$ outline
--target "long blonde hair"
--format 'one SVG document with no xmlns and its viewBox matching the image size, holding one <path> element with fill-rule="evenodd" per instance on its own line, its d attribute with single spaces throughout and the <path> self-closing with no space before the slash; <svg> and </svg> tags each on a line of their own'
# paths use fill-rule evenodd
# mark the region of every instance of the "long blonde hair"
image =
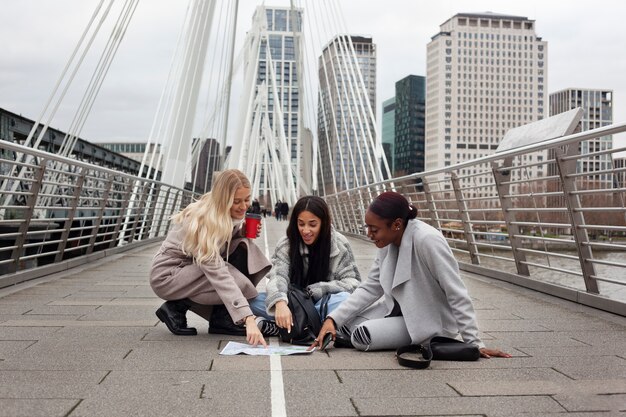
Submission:
<svg viewBox="0 0 626 417">
<path fill-rule="evenodd" d="M 235 169 L 229 169 L 218 173 L 213 182 L 212 190 L 204 195 L 198 200 L 190 204 L 184 209 L 172 217 L 174 223 L 182 223 L 183 235 L 181 250 L 186 254 L 193 257 L 195 262 L 202 263 L 221 263 L 222 259 L 220 255 L 221 248 L 226 243 L 230 244 L 233 226 L 233 222 L 230 213 L 236 191 L 240 188 L 250 188 L 250 182 L 243 172 Z"/>
</svg>

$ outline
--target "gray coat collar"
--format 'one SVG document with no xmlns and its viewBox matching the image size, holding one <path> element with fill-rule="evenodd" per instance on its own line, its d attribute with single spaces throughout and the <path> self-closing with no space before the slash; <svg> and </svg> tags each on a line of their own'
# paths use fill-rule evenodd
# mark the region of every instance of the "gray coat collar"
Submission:
<svg viewBox="0 0 626 417">
<path fill-rule="evenodd" d="M 391 288 L 395 288 L 411 279 L 413 268 L 414 238 L 416 230 L 418 227 L 417 223 L 413 221 L 409 221 L 403 234 L 400 247 L 390 244 L 386 249 L 386 254 L 382 262 L 380 274 L 381 277 L 393 277 L 392 281 Z"/>
</svg>

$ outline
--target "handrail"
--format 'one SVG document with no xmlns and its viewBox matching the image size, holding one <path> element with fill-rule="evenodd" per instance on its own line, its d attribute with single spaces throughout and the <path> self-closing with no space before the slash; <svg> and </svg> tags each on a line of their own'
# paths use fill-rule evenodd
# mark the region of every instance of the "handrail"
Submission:
<svg viewBox="0 0 626 417">
<path fill-rule="evenodd" d="M 7 202 L 0 209 L 0 287 L 15 283 L 15 279 L 4 280 L 3 276 L 14 275 L 34 268 L 58 263 L 97 252 L 128 246 L 162 237 L 166 234 L 170 217 L 195 197 L 194 193 L 156 181 L 20 145 L 0 139 L 0 201 Z M 14 178 L 8 174 L 15 170 L 20 170 L 20 178 Z"/>
<path fill-rule="evenodd" d="M 398 177 L 324 196 L 330 207 L 336 227 L 343 232 L 366 237 L 362 225 L 364 214 L 373 197 L 386 190 L 394 190 L 404 194 L 418 209 L 418 218 L 429 223 L 443 233 L 463 269 L 474 270 L 479 267 L 482 273 L 509 280 L 514 279 L 517 283 L 539 281 L 542 289 L 553 286 L 553 294 L 563 294 L 563 288 L 588 295 L 604 301 L 594 301 L 594 305 L 606 303 L 620 306 L 616 310 L 626 312 L 626 170 L 613 164 L 615 153 L 623 150 L 597 145 L 593 154 L 580 154 L 581 143 L 587 141 L 600 145 L 600 138 L 626 132 L 626 123 L 620 123 L 515 148 L 437 169 Z M 361 208 L 362 212 L 345 215 L 348 206 Z M 581 169 L 586 164 L 592 169 Z M 523 284 L 535 288 L 536 284 Z"/>
</svg>

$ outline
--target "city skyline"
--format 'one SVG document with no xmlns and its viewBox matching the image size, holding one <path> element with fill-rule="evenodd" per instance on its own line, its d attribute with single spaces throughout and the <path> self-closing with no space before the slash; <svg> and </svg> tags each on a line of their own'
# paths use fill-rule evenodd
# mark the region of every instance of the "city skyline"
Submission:
<svg viewBox="0 0 626 417">
<path fill-rule="evenodd" d="M 426 76 L 426 45 L 439 29 L 439 25 L 456 14 L 465 12 L 476 13 L 488 11 L 527 17 L 536 22 L 537 34 L 549 42 L 548 93 L 566 88 L 611 89 L 615 97 L 614 119 L 616 123 L 626 121 L 626 106 L 619 106 L 626 93 L 626 81 L 619 76 L 626 70 L 626 59 L 613 51 L 616 40 L 626 38 L 620 33 L 626 30 L 618 21 L 626 7 L 615 1 L 599 1 L 591 8 L 582 3 L 528 1 L 523 4 L 497 1 L 445 1 L 436 6 L 424 7 L 424 3 L 401 0 L 389 0 L 382 9 L 377 2 L 360 2 L 345 0 L 340 3 L 350 33 L 371 35 L 378 51 L 377 112 L 377 129 L 381 126 L 380 104 L 394 95 L 395 82 L 411 74 Z M 185 9 L 184 4 L 170 4 L 163 2 L 141 3 L 114 64 L 81 136 L 92 142 L 139 141 L 148 136 Z M 12 17 L 0 29 L 0 38 L 7 47 L 0 62 L 0 107 L 33 119 L 38 117 L 62 69 L 96 4 L 92 1 L 65 0 L 51 4 L 38 0 L 3 3 L 3 10 Z M 69 98 L 50 125 L 62 130 L 67 129 L 77 102 Z M 240 6 L 238 38 L 242 39 L 257 2 L 241 1 Z M 276 1 L 269 5 L 283 6 L 286 1 Z"/>
</svg>

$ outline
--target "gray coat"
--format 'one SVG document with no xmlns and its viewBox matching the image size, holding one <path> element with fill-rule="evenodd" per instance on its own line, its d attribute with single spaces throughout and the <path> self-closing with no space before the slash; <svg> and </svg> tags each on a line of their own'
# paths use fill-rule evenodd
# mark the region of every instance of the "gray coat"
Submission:
<svg viewBox="0 0 626 417">
<path fill-rule="evenodd" d="M 386 310 L 385 316 L 392 311 L 395 298 L 400 306 L 412 343 L 421 343 L 436 335 L 452 337 L 460 334 L 464 341 L 484 347 L 479 337 L 473 306 L 466 288 L 461 280 L 457 263 L 443 235 L 436 229 L 418 220 L 409 220 L 399 247 L 392 244 L 378 250 L 377 256 L 367 278 L 342 305 L 330 314 L 339 327 L 345 324 L 382 297 Z"/>
<path fill-rule="evenodd" d="M 309 285 L 307 288 L 311 293 L 315 301 L 320 300 L 325 293 L 351 292 L 360 285 L 361 277 L 355 263 L 354 256 L 348 241 L 344 236 L 332 229 L 329 268 L 329 277 L 325 280 Z M 282 300 L 287 302 L 287 293 L 290 280 L 289 272 L 290 266 L 289 250 L 290 246 L 289 239 L 285 236 L 278 242 L 272 259 L 273 269 L 268 275 L 266 307 L 269 314 L 274 314 L 274 307 L 277 302 Z M 308 254 L 308 247 L 301 243 L 300 248 L 300 254 Z M 305 271 L 308 266 L 308 256 L 303 256 Z"/>
<path fill-rule="evenodd" d="M 182 236 L 182 227 L 176 223 L 171 229 L 154 258 L 150 276 L 150 284 L 156 295 L 165 300 L 176 300 L 188 298 L 197 303 L 207 305 L 224 304 L 234 322 L 238 323 L 252 313 L 247 300 L 258 295 L 256 286 L 272 267 L 269 261 L 251 239 L 242 237 L 240 224 L 234 228 L 231 243 L 227 249 L 226 245 L 221 249 L 224 258 L 228 249 L 229 256 L 240 245 L 244 245 L 247 250 L 248 270 L 250 274 L 250 279 L 229 263 L 225 261 L 222 265 L 205 263 L 197 264 L 181 250 Z"/>
</svg>

